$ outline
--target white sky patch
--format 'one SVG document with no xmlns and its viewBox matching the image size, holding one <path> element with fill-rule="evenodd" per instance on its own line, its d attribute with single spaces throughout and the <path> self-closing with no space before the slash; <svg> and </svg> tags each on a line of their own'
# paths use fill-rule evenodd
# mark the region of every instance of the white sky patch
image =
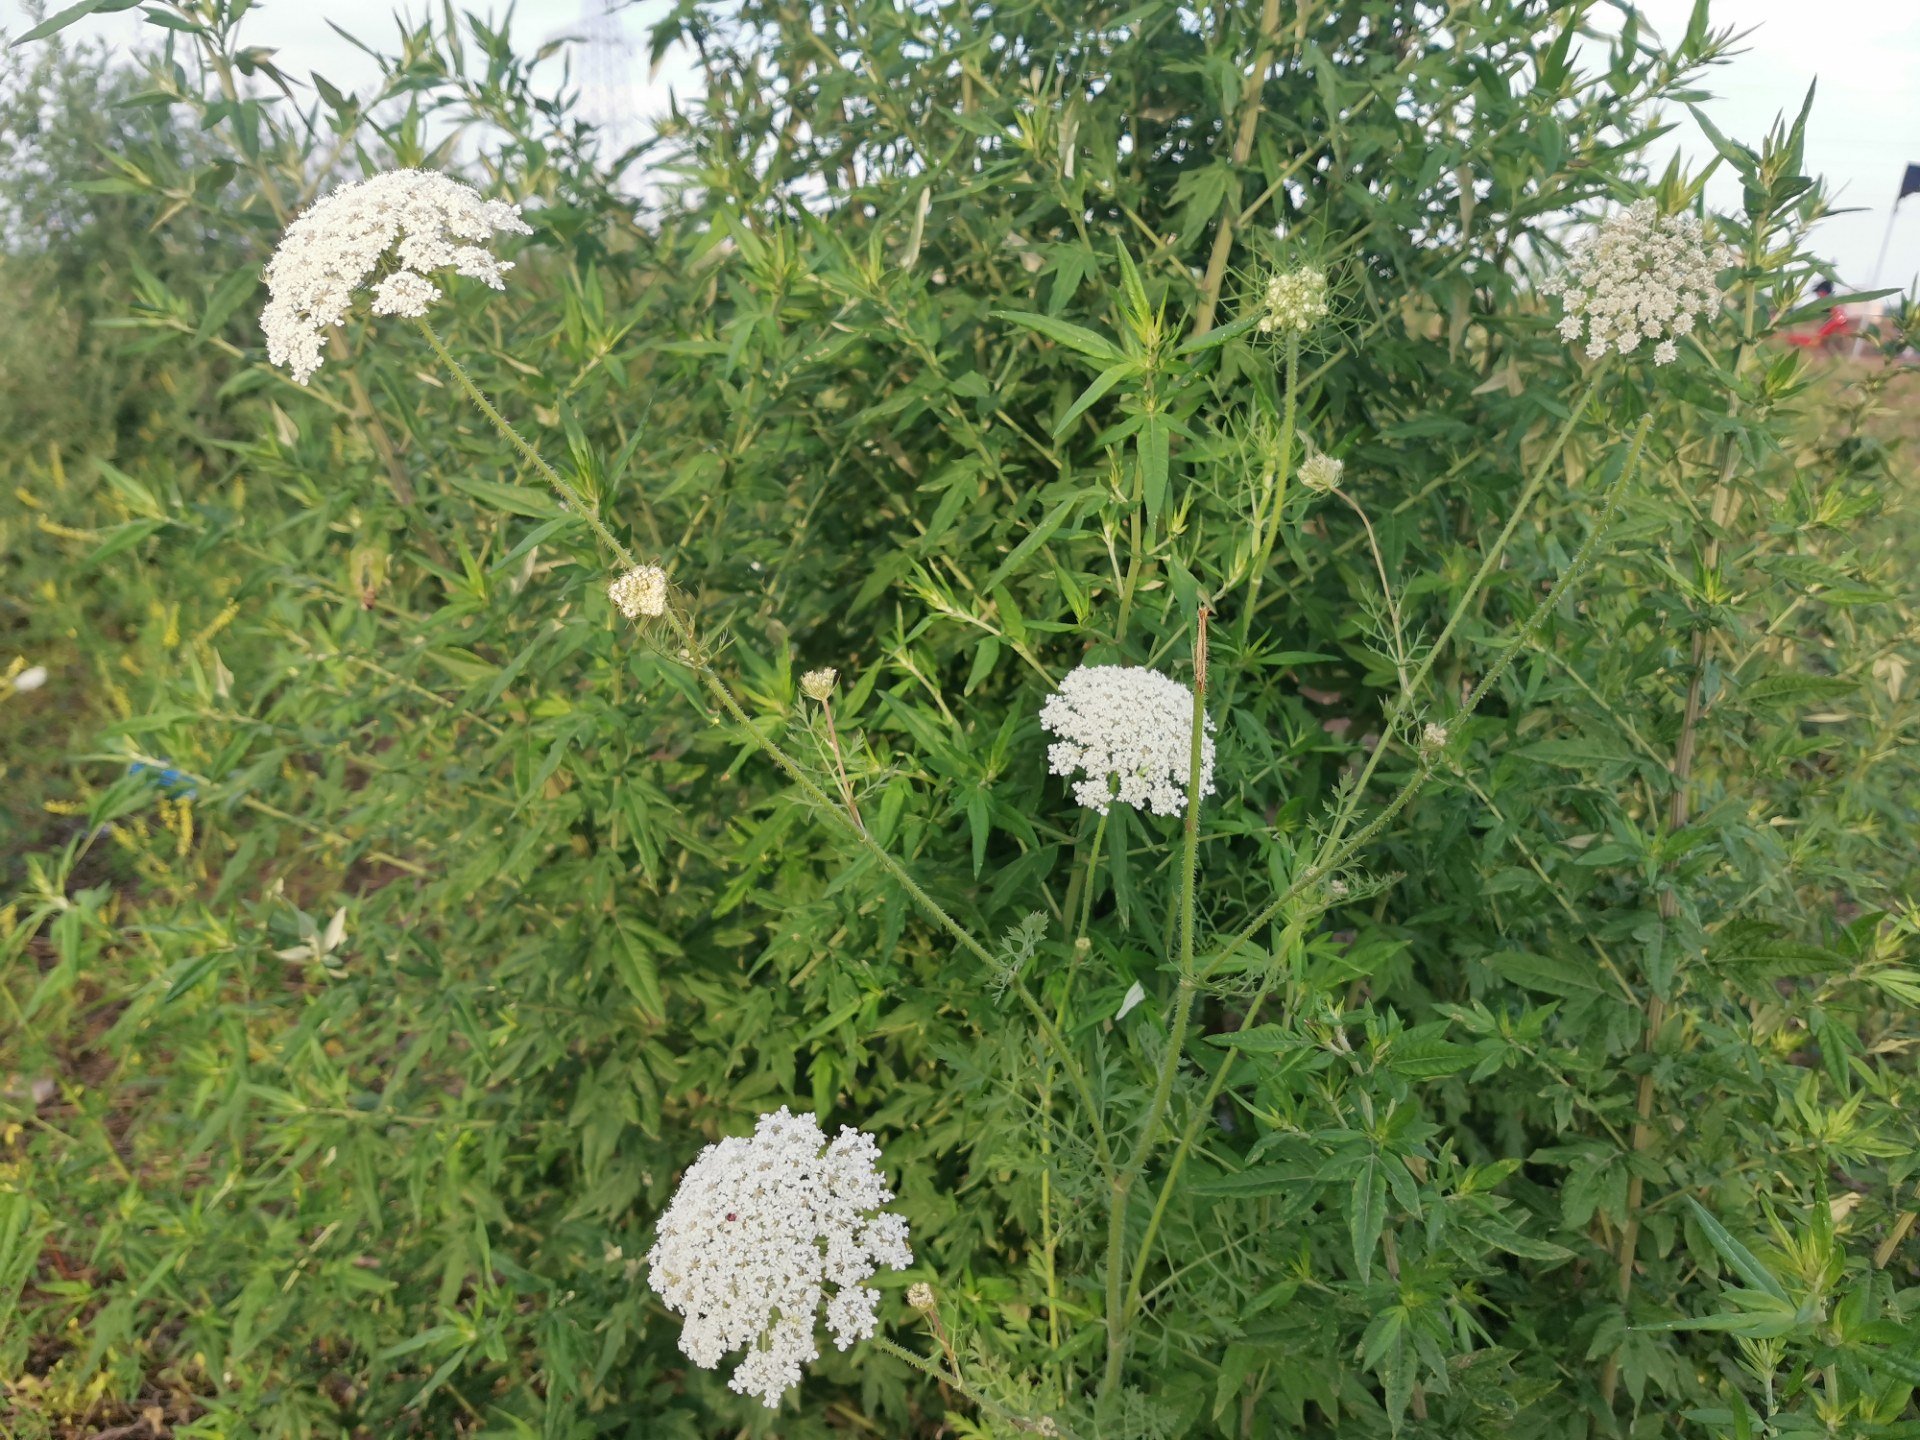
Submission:
<svg viewBox="0 0 1920 1440">
<path fill-rule="evenodd" d="M 1714 0 L 1712 24 L 1748 32 L 1731 62 L 1709 70 L 1699 86 L 1715 96 L 1701 107 L 1726 136 L 1756 148 L 1777 116 L 1797 114 L 1811 83 L 1819 82 L 1805 136 L 1808 172 L 1825 178 L 1836 209 L 1858 208 L 1858 213 L 1832 216 L 1814 234 L 1814 249 L 1832 261 L 1843 290 L 1869 286 L 1905 168 L 1920 163 L 1920 3 L 1894 0 Z M 1900 204 L 1878 286 L 1909 287 L 1920 272 L 1920 194 Z M 1713 149 L 1684 108 L 1669 116 L 1679 127 L 1655 146 L 1654 157 L 1662 168 L 1676 146 L 1694 168 L 1712 159 Z M 1693 0 L 1639 0 L 1643 22 L 1670 43 L 1684 34 Z M 1724 164 L 1709 183 L 1708 198 L 1713 207 L 1737 212 L 1741 203 L 1738 179 Z M 1596 6 L 1595 17 L 1611 29 L 1618 21 Z"/>
<path fill-rule="evenodd" d="M 415 27 L 426 17 L 444 23 L 444 6 L 419 0 L 256 0 L 240 23 L 239 43 L 275 50 L 274 61 L 293 82 L 304 105 L 315 98 L 308 76 L 316 72 L 339 89 L 365 96 L 378 85 L 380 69 L 373 59 L 338 32 L 343 31 L 376 51 L 391 54 L 399 49 L 399 22 Z M 669 51 L 657 75 L 649 76 L 648 37 L 652 25 L 670 9 L 671 0 L 647 0 L 602 12 L 605 0 L 520 0 L 512 6 L 511 31 L 522 54 L 560 36 L 580 36 L 592 16 L 617 43 L 612 51 L 603 46 L 598 67 L 589 66 L 576 45 L 572 59 L 574 87 L 590 75 L 612 85 L 589 86 L 585 99 L 589 110 L 621 109 L 638 122 L 667 112 L 670 87 L 683 95 L 698 85 L 685 61 Z M 63 37 L 106 41 L 122 54 L 160 45 L 166 35 L 137 9 L 85 17 L 63 33 Z M 22 0 L 0 0 L 0 32 L 22 34 L 33 22 Z M 492 27 L 507 15 L 508 6 L 491 0 L 456 0 L 453 11 L 462 17 L 471 9 Z M 551 58 L 538 72 L 548 85 L 558 85 L 562 62 Z M 65 8 L 72 0 L 47 0 L 49 14 Z M 471 66 L 475 57 L 471 37 L 463 33 Z"/>
</svg>

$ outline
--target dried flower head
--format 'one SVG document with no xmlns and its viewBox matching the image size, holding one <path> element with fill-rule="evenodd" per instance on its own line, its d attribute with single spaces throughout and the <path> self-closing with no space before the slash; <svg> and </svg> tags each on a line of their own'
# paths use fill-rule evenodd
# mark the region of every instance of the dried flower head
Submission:
<svg viewBox="0 0 1920 1440">
<path fill-rule="evenodd" d="M 1562 339 L 1577 342 L 1585 329 L 1587 357 L 1598 360 L 1611 350 L 1628 356 L 1644 341 L 1655 342 L 1654 362 L 1662 366 L 1677 358 L 1677 339 L 1691 333 L 1700 317 L 1711 313 L 1718 302 L 1718 273 L 1735 262 L 1731 250 L 1710 244 L 1701 219 L 1691 214 L 1663 216 L 1652 199 L 1642 199 L 1605 221 L 1573 250 L 1566 273 L 1542 284 L 1543 293 L 1561 295 L 1565 314 L 1558 327 Z"/>
<path fill-rule="evenodd" d="M 665 571 L 657 565 L 639 565 L 614 580 L 609 587 L 609 599 L 627 618 L 656 617 L 665 614 L 669 590 L 669 582 Z"/>
<path fill-rule="evenodd" d="M 1305 459 L 1299 468 L 1298 479 L 1305 488 L 1317 494 L 1325 494 L 1337 488 L 1341 482 L 1344 471 L 1344 462 L 1320 452 Z"/>
<path fill-rule="evenodd" d="M 935 1307 L 935 1299 L 932 1287 L 924 1282 L 917 1282 L 909 1287 L 906 1298 L 910 1307 L 920 1312 L 931 1312 Z"/>
<path fill-rule="evenodd" d="M 811 698 L 824 704 L 830 697 L 837 681 L 837 669 L 829 666 L 804 673 L 800 683 L 804 693 Z"/>
<path fill-rule="evenodd" d="M 752 1138 L 728 1138 L 706 1148 L 687 1172 L 657 1227 L 657 1240 L 647 1256 L 650 1283 L 669 1308 L 686 1316 L 679 1347 L 694 1363 L 711 1370 L 732 1349 L 746 1352 L 730 1379 L 730 1387 L 775 1408 L 786 1391 L 801 1382 L 801 1365 L 818 1358 L 815 1321 L 824 1297 L 827 1327 L 840 1350 L 875 1333 L 878 1293 L 864 1283 L 881 1264 L 900 1270 L 912 1264 L 905 1219 L 880 1209 L 894 1198 L 876 1167 L 880 1152 L 872 1136 L 847 1126 L 829 1143 L 813 1115 L 794 1116 L 784 1108 L 761 1117 Z"/>
<path fill-rule="evenodd" d="M 450 268 L 500 290 L 504 271 L 513 267 L 482 246 L 496 233 L 531 233 L 515 204 L 485 198 L 469 186 L 437 172 L 402 169 L 339 187 L 292 221 L 264 272 L 271 297 L 261 317 L 271 362 L 287 367 L 302 385 L 322 365 L 322 333 L 344 321 L 356 292 L 372 281 L 373 313 L 418 317 L 442 292 L 427 278 L 428 272 Z"/>
<path fill-rule="evenodd" d="M 1312 331 L 1329 313 L 1327 280 L 1323 272 L 1305 265 L 1269 277 L 1263 292 L 1257 329 L 1263 335 L 1303 335 Z"/>
<path fill-rule="evenodd" d="M 1180 814 L 1185 810 L 1192 738 L 1194 698 L 1191 690 L 1151 669 L 1106 665 L 1083 666 L 1068 674 L 1039 715 L 1043 728 L 1061 738 L 1048 749 L 1051 773 L 1063 776 L 1083 775 L 1073 786 L 1079 803 L 1105 814 L 1114 801 L 1162 815 Z M 1212 795 L 1214 758 L 1213 721 L 1208 716 L 1202 737 L 1201 796 Z"/>
</svg>

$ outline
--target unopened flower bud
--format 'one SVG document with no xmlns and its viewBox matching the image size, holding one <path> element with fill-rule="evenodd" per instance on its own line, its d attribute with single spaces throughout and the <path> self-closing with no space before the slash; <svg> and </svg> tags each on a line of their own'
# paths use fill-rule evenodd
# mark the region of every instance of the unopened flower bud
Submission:
<svg viewBox="0 0 1920 1440">
<path fill-rule="evenodd" d="M 1424 758 L 1431 760 L 1444 750 L 1449 740 L 1449 734 L 1447 728 L 1434 722 L 1428 722 L 1424 727 L 1420 740 L 1420 749 Z"/>
<path fill-rule="evenodd" d="M 1337 488 L 1341 482 L 1344 470 L 1343 462 L 1323 453 L 1317 453 L 1303 461 L 1298 473 L 1299 482 L 1309 490 L 1319 494 L 1325 494 Z"/>
<path fill-rule="evenodd" d="M 829 666 L 804 673 L 800 682 L 803 692 L 811 698 L 824 704 L 829 698 L 837 682 L 837 669 Z"/>
<path fill-rule="evenodd" d="M 935 1309 L 935 1297 L 931 1286 L 923 1282 L 917 1282 L 909 1287 L 906 1298 L 911 1308 L 924 1313 Z"/>
<path fill-rule="evenodd" d="M 1303 335 L 1314 329 L 1329 313 L 1326 276 L 1320 271 L 1304 265 L 1290 271 L 1272 276 L 1267 282 L 1262 295 L 1257 328 L 1262 335 Z"/>
</svg>

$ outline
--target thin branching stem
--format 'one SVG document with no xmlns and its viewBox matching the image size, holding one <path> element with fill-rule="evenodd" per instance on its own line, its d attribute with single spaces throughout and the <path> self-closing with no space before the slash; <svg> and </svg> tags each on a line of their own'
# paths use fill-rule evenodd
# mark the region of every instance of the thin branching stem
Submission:
<svg viewBox="0 0 1920 1440">
<path fill-rule="evenodd" d="M 1389 746 L 1386 740 L 1410 712 L 1416 694 L 1495 566 L 1546 475 L 1599 386 L 1603 374 L 1597 371 L 1549 448 L 1537 464 L 1508 521 L 1457 604 L 1445 628 L 1411 679 L 1409 691 L 1390 712 L 1384 735 L 1360 773 L 1349 806 L 1338 815 L 1313 860 L 1286 891 L 1274 899 L 1222 946 L 1202 974 L 1250 941 L 1295 898 L 1354 855 L 1401 811 L 1427 779 L 1431 769 L 1425 763 L 1362 831 L 1343 840 L 1340 834 Z M 1589 560 L 1600 531 L 1598 527 L 1536 611 L 1515 633 L 1495 665 L 1457 713 L 1456 722 L 1469 716 L 1490 687 L 1513 661 L 1521 647 Z M 1632 455 L 1635 462 L 1646 430 L 1644 421 Z M 1631 472 L 1631 461 L 1622 476 Z"/>
<path fill-rule="evenodd" d="M 1036 1419 L 1024 1416 L 984 1396 L 954 1373 L 882 1336 L 868 1337 L 867 1343 L 957 1391 L 980 1409 L 1000 1420 L 1030 1433 L 1040 1433 L 1041 1427 Z M 1055 1420 L 1052 1427 L 1053 1433 L 1065 1440 L 1080 1440 L 1075 1431 Z"/>
</svg>

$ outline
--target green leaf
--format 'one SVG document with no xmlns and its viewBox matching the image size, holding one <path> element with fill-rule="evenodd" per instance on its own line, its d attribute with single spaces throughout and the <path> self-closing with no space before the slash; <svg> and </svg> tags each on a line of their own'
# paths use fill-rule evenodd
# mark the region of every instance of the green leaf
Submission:
<svg viewBox="0 0 1920 1440">
<path fill-rule="evenodd" d="M 1274 1053 L 1301 1048 L 1309 1043 L 1279 1025 L 1268 1023 L 1247 1030 L 1209 1034 L 1204 1037 L 1207 1043 L 1225 1049 L 1235 1049 L 1248 1054 Z"/>
<path fill-rule="evenodd" d="M 96 458 L 94 463 L 99 474 L 128 507 L 139 515 L 164 520 L 167 512 L 154 495 L 142 484 L 104 459 Z"/>
<path fill-rule="evenodd" d="M 1524 988 L 1567 998 L 1603 993 L 1607 988 L 1596 965 L 1525 952 L 1512 951 L 1498 953 L 1488 957 L 1486 963 L 1505 980 Z"/>
<path fill-rule="evenodd" d="M 1868 303 L 1901 292 L 1888 288 L 1822 298 L 1789 311 L 1775 319 L 1769 328 L 1774 333 L 1789 329 L 1797 325 L 1824 320 L 1833 310 L 1847 305 Z"/>
<path fill-rule="evenodd" d="M 1690 1195 L 1684 1197 L 1698 1224 L 1712 1246 L 1749 1285 L 1784 1303 L 1790 1303 L 1786 1290 L 1747 1248 L 1728 1232 L 1713 1215 Z"/>
<path fill-rule="evenodd" d="M 1140 363 L 1130 359 L 1110 367 L 1092 381 L 1053 427 L 1053 434 L 1056 439 L 1063 435 L 1075 420 L 1117 384 L 1140 371 Z"/>
<path fill-rule="evenodd" d="M 479 500 L 494 509 L 531 518 L 550 519 L 563 514 L 555 500 L 546 491 L 528 486 L 516 486 L 482 479 L 454 471 L 445 477 L 455 488 Z"/>
<path fill-rule="evenodd" d="M 1258 324 L 1260 317 L 1259 313 L 1253 313 L 1224 325 L 1214 327 L 1203 334 L 1187 340 L 1174 351 L 1177 356 L 1186 357 L 1212 350 L 1251 330 Z"/>
<path fill-rule="evenodd" d="M 114 13 L 132 8 L 141 0 L 80 0 L 75 4 L 51 16 L 34 26 L 11 42 L 10 49 L 56 34 L 91 13 Z"/>
<path fill-rule="evenodd" d="M 1477 1048 L 1437 1038 L 1397 1039 L 1386 1048 L 1382 1061 L 1387 1069 L 1396 1074 L 1413 1079 L 1431 1079 L 1453 1074 L 1474 1064 L 1479 1057 Z"/>
<path fill-rule="evenodd" d="M 997 310 L 991 313 L 997 318 L 1005 319 L 1033 330 L 1060 344 L 1101 361 L 1108 366 L 1118 365 L 1128 357 L 1113 342 L 1086 328 L 1045 315 L 1031 312 Z"/>
<path fill-rule="evenodd" d="M 1743 687 L 1738 694 L 1750 705 L 1765 704 L 1791 708 L 1809 704 L 1830 702 L 1857 694 L 1858 682 L 1844 678 L 1788 673 L 1763 677 Z"/>
<path fill-rule="evenodd" d="M 204 341 L 211 337 L 255 291 L 260 283 L 260 273 L 256 268 L 249 266 L 236 271 L 224 280 L 209 299 L 206 310 L 195 333 L 196 340 Z"/>
<path fill-rule="evenodd" d="M 1006 557 L 979 590 L 990 593 L 998 588 L 1036 551 L 1056 532 L 1079 503 L 1082 497 L 1076 494 L 1058 502 Z"/>
<path fill-rule="evenodd" d="M 1184 1188 L 1196 1195 L 1224 1198 L 1254 1198 L 1313 1190 L 1314 1167 L 1294 1164 L 1277 1163 L 1255 1166 L 1236 1173 L 1212 1177 L 1191 1182 Z"/>
<path fill-rule="evenodd" d="M 1354 1260 L 1359 1279 L 1364 1283 L 1370 1279 L 1372 1257 L 1384 1228 L 1388 1186 L 1376 1153 L 1353 1176 L 1349 1202 L 1349 1228 Z"/>
<path fill-rule="evenodd" d="M 1150 523 L 1158 523 L 1164 513 L 1168 499 L 1170 459 L 1170 428 L 1164 416 L 1154 412 L 1143 419 L 1138 440 L 1138 452 L 1142 473 L 1145 506 Z"/>
</svg>

